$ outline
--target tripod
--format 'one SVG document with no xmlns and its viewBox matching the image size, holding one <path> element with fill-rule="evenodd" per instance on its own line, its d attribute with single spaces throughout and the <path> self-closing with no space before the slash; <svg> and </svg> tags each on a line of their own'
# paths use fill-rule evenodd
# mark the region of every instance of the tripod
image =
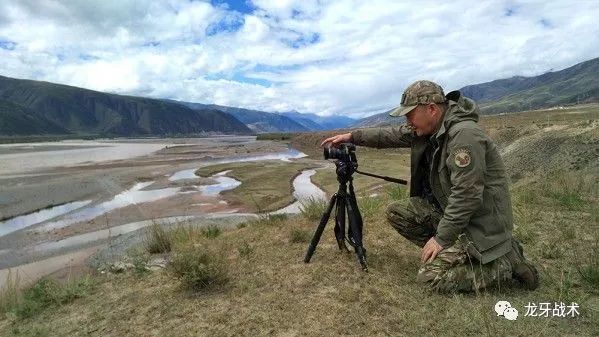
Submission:
<svg viewBox="0 0 599 337">
<path fill-rule="evenodd" d="M 308 250 L 304 259 L 304 263 L 309 263 L 331 214 L 333 208 L 336 204 L 336 209 L 334 233 L 340 250 L 344 250 L 349 251 L 345 243 L 346 240 L 354 249 L 362 269 L 367 272 L 368 268 L 366 260 L 366 250 L 362 244 L 362 235 L 363 221 L 357 204 L 353 186 L 353 179 L 352 174 L 357 171 L 358 162 L 335 160 L 337 179 L 339 183 L 339 189 L 331 198 L 325 212 L 322 216 L 319 224 L 310 243 Z M 346 215 L 347 214 L 349 225 L 346 239 L 345 235 Z"/>
</svg>

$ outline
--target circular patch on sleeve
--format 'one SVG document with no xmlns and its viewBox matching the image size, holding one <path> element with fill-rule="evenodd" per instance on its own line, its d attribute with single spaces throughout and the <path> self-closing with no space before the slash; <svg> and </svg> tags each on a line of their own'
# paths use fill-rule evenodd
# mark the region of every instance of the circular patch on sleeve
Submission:
<svg viewBox="0 0 599 337">
<path fill-rule="evenodd" d="M 471 156 L 470 152 L 466 149 L 457 149 L 459 150 L 455 151 L 454 158 L 455 165 L 461 168 L 463 168 L 469 166 L 471 162 Z"/>
</svg>

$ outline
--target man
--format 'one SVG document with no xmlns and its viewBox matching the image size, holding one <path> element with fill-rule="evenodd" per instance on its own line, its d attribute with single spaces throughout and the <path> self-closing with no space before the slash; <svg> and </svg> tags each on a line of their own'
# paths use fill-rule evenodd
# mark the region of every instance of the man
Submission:
<svg viewBox="0 0 599 337">
<path fill-rule="evenodd" d="M 403 94 L 400 106 L 390 112 L 390 116 L 406 116 L 408 123 L 394 128 L 361 129 L 325 139 L 321 145 L 326 146 L 348 142 L 376 148 L 411 147 L 411 167 L 410 198 L 389 205 L 386 214 L 389 223 L 402 235 L 422 248 L 421 255 L 422 264 L 418 272 L 417 280 L 440 292 L 475 291 L 491 286 L 496 286 L 513 278 L 529 289 L 535 289 L 539 283 L 538 273 L 534 265 L 524 258 L 521 244 L 512 237 L 513 221 L 508 181 L 502 160 L 495 145 L 478 124 L 478 108 L 474 101 L 461 95 L 457 90 L 444 95 L 442 87 L 430 81 L 417 81 L 408 87 Z"/>
</svg>

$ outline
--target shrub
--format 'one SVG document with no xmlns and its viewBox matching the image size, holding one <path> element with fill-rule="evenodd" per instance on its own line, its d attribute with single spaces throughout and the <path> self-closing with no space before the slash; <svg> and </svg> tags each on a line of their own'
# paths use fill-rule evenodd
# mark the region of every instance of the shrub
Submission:
<svg viewBox="0 0 599 337">
<path fill-rule="evenodd" d="M 382 200 L 378 197 L 364 197 L 358 200 L 358 205 L 361 212 L 364 217 L 371 217 L 377 215 L 380 211 L 382 204 Z"/>
<path fill-rule="evenodd" d="M 222 229 L 216 225 L 209 225 L 209 226 L 202 228 L 201 231 L 202 235 L 206 237 L 206 238 L 210 238 L 210 239 L 218 237 L 222 233 Z"/>
<path fill-rule="evenodd" d="M 320 199 L 315 198 L 311 197 L 305 200 L 300 200 L 300 212 L 305 218 L 309 220 L 314 221 L 320 220 L 323 214 L 326 210 L 328 205 L 327 201 Z"/>
<path fill-rule="evenodd" d="M 18 272 L 13 275 L 12 270 L 9 270 L 7 275 L 5 284 L 0 290 L 0 313 L 10 312 L 13 308 L 17 307 L 21 300 L 21 294 L 19 290 L 20 284 L 20 278 Z"/>
<path fill-rule="evenodd" d="M 308 231 L 301 229 L 292 229 L 290 235 L 290 242 L 293 243 L 305 243 L 309 241 L 310 239 L 310 234 Z"/>
<path fill-rule="evenodd" d="M 205 245 L 197 244 L 186 244 L 177 247 L 173 255 L 171 267 L 175 275 L 180 278 L 184 286 L 190 289 L 197 291 L 207 289 L 214 286 L 225 285 L 228 281 L 228 265 L 225 259 L 217 252 Z"/>
<path fill-rule="evenodd" d="M 407 188 L 397 184 L 393 184 L 389 186 L 388 185 L 387 189 L 387 193 L 392 200 L 401 200 L 406 198 L 409 197 L 409 192 Z"/>
<path fill-rule="evenodd" d="M 62 284 L 52 279 L 43 278 L 38 281 L 32 286 L 24 291 L 22 297 L 22 301 L 9 311 L 14 311 L 18 318 L 26 318 L 31 317 L 41 311 L 48 307 L 64 305 L 71 302 L 77 298 L 83 297 L 92 286 L 92 282 L 89 276 Z"/>
<path fill-rule="evenodd" d="M 172 244 L 172 237 L 170 233 L 164 230 L 160 224 L 154 222 L 152 226 L 148 229 L 144 243 L 146 249 L 150 254 L 163 253 L 170 252 Z"/>
<path fill-rule="evenodd" d="M 574 263 L 576 269 L 584 282 L 588 284 L 591 288 L 596 290 L 599 289 L 599 254 L 596 253 L 599 249 L 599 235 L 595 233 L 594 237 L 594 241 L 590 249 L 586 249 L 581 252 L 580 249 L 575 256 Z"/>
<path fill-rule="evenodd" d="M 244 242 L 238 247 L 238 251 L 240 255 L 240 256 L 244 257 L 248 256 L 252 254 L 254 250 L 254 248 L 249 245 L 246 241 L 242 241 Z"/>
</svg>

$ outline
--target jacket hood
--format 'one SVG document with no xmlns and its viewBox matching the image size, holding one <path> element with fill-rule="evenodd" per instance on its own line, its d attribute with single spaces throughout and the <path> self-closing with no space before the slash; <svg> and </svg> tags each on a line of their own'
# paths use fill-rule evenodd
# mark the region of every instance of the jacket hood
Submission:
<svg viewBox="0 0 599 337">
<path fill-rule="evenodd" d="M 448 93 L 446 96 L 448 102 L 448 106 L 443 119 L 443 123 L 437 133 L 437 137 L 441 136 L 447 130 L 455 123 L 468 120 L 478 122 L 479 118 L 479 109 L 477 104 L 471 99 L 464 96 L 458 90 Z"/>
</svg>

